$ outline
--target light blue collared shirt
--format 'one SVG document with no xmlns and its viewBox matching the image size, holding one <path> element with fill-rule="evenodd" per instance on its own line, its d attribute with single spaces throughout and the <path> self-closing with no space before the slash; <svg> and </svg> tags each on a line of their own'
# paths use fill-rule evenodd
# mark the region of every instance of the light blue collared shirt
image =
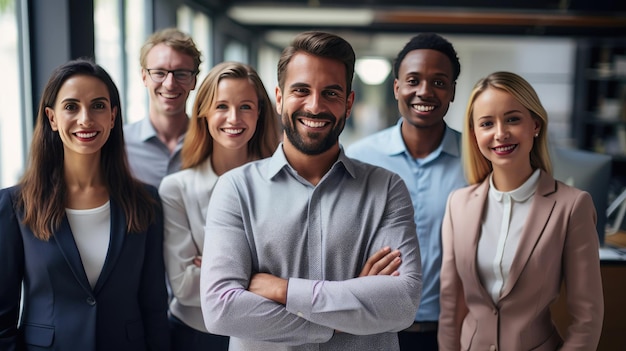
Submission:
<svg viewBox="0 0 626 351">
<path fill-rule="evenodd" d="M 179 138 L 178 143 L 173 153 L 170 154 L 168 147 L 157 137 L 157 133 L 148 117 L 141 120 L 124 126 L 124 136 L 128 160 L 133 175 L 142 182 L 152 185 L 158 189 L 162 178 L 169 174 L 176 172 L 181 169 L 181 151 L 184 139 L 184 135 Z"/>
<path fill-rule="evenodd" d="M 446 126 L 445 134 L 439 147 L 423 159 L 414 159 L 407 149 L 401 134 L 402 117 L 396 125 L 359 140 L 347 148 L 346 155 L 390 170 L 401 176 L 409 190 L 415 211 L 414 216 L 421 253 L 423 280 L 422 297 L 415 321 L 437 321 L 439 316 L 439 298 L 440 286 L 439 282 L 442 256 L 441 237 L 441 227 L 448 195 L 451 191 L 466 185 L 460 158 L 460 133 Z"/>
</svg>

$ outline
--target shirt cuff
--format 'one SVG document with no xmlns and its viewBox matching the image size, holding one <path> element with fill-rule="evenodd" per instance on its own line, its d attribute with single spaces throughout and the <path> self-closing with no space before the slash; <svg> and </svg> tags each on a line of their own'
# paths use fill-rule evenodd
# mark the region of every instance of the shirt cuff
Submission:
<svg viewBox="0 0 626 351">
<path fill-rule="evenodd" d="M 286 310 L 291 313 L 299 317 L 309 321 L 309 337 L 313 339 L 318 343 L 330 340 L 334 334 L 334 329 L 310 321 L 312 310 L 312 301 L 314 281 L 306 279 L 294 278 L 289 278 L 288 282 Z"/>
</svg>

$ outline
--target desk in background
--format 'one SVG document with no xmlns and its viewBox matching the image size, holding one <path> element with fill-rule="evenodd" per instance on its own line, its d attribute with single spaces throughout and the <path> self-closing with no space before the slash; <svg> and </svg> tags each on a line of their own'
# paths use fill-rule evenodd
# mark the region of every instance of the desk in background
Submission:
<svg viewBox="0 0 626 351">
<path fill-rule="evenodd" d="M 626 351 L 626 232 L 619 232 L 605 238 L 605 247 L 600 249 L 601 269 L 605 309 L 602 333 L 597 351 Z M 560 296 L 551 308 L 555 322 L 561 335 L 565 336 L 567 326 L 571 320 L 567 312 L 566 303 L 566 292 L 563 286 Z"/>
</svg>

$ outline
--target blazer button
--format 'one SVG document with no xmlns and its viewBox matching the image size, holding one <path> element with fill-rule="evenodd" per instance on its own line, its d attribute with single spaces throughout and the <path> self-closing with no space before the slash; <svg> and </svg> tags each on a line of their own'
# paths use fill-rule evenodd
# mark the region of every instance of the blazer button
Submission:
<svg viewBox="0 0 626 351">
<path fill-rule="evenodd" d="M 492 351 L 496 351 L 496 346 L 494 345 L 490 345 L 490 349 L 488 350 Z"/>
<path fill-rule="evenodd" d="M 91 296 L 87 298 L 86 301 L 88 305 L 93 306 L 96 304 L 96 300 L 92 297 Z"/>
</svg>

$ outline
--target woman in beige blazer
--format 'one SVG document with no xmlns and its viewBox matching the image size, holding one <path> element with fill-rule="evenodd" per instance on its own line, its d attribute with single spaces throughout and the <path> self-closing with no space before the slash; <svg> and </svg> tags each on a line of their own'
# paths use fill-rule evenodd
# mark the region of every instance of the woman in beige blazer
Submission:
<svg viewBox="0 0 626 351">
<path fill-rule="evenodd" d="M 507 72 L 496 72 L 479 81 L 471 94 L 465 117 L 463 136 L 463 163 L 469 186 L 450 193 L 443 225 L 443 260 L 441 276 L 441 309 L 438 339 L 441 350 L 501 350 L 505 351 L 548 350 L 596 350 L 601 331 L 603 314 L 603 300 L 600 271 L 595 209 L 589 194 L 555 180 L 552 176 L 547 144 L 547 114 L 533 88 L 520 76 Z M 573 319 L 565 335 L 560 335 L 551 318 L 550 307 L 557 297 L 562 283 L 566 285 L 568 311 Z"/>
<path fill-rule="evenodd" d="M 172 339 L 172 350 L 228 350 L 228 337 L 209 334 L 205 326 L 200 306 L 200 269 L 204 239 L 204 228 L 209 200 L 218 177 L 227 171 L 250 161 L 270 156 L 279 143 L 278 122 L 272 103 L 260 78 L 253 68 L 242 63 L 226 62 L 214 66 L 200 86 L 194 104 L 189 128 L 182 149 L 182 170 L 164 178 L 159 187 L 164 213 L 164 255 L 166 269 L 173 297 L 170 306 L 170 327 Z"/>
</svg>

